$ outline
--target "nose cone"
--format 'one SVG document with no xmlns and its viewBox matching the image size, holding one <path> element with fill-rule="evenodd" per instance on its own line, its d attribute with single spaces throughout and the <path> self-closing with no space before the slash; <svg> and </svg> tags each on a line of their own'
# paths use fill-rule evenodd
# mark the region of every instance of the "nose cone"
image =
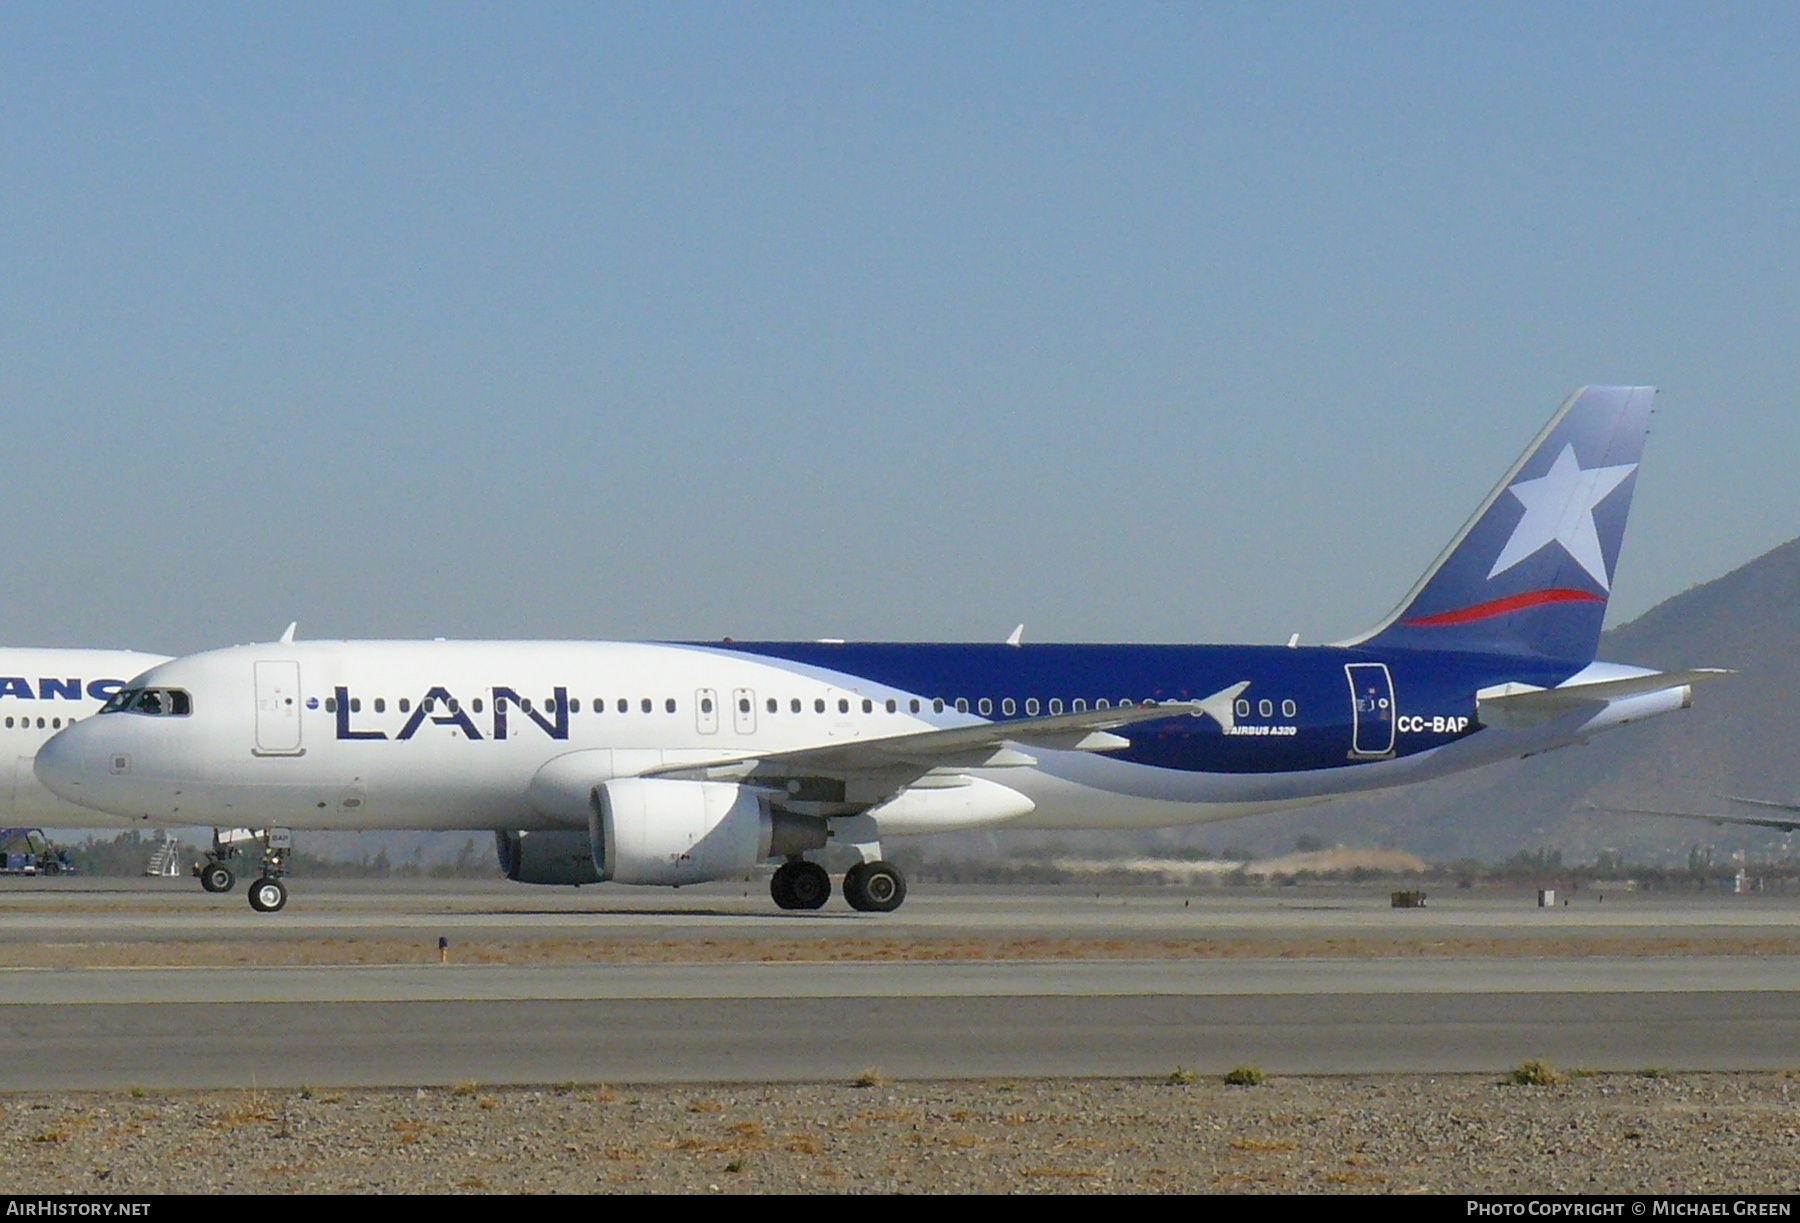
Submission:
<svg viewBox="0 0 1800 1223">
<path fill-rule="evenodd" d="M 83 803 L 83 791 L 95 788 L 91 777 L 87 776 L 88 768 L 84 746 L 92 737 L 87 734 L 89 723 L 82 721 L 62 730 L 39 747 L 34 760 L 34 771 L 40 783 L 57 796 L 71 802 Z"/>
</svg>

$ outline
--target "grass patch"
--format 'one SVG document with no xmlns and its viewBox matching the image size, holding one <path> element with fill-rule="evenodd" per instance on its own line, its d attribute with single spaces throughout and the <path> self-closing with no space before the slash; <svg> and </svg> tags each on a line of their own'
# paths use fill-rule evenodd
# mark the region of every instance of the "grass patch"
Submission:
<svg viewBox="0 0 1800 1223">
<path fill-rule="evenodd" d="M 885 1085 L 886 1081 L 885 1077 L 879 1069 L 874 1067 L 867 1067 L 856 1078 L 853 1085 L 859 1088 L 873 1088 Z"/>
<path fill-rule="evenodd" d="M 1223 1079 L 1225 1084 L 1233 1086 L 1256 1086 L 1262 1084 L 1265 1080 L 1264 1072 L 1258 1066 L 1246 1064 L 1238 1066 L 1226 1073 Z"/>
<path fill-rule="evenodd" d="M 1552 1086 L 1563 1082 L 1563 1076 L 1550 1063 L 1540 1060 L 1531 1060 L 1522 1063 L 1508 1072 L 1505 1082 L 1510 1085 L 1525 1086 Z"/>
<path fill-rule="evenodd" d="M 1165 1081 L 1167 1085 L 1178 1086 L 1187 1086 L 1196 1083 L 1199 1077 L 1196 1073 L 1178 1065 L 1169 1075 Z"/>
</svg>

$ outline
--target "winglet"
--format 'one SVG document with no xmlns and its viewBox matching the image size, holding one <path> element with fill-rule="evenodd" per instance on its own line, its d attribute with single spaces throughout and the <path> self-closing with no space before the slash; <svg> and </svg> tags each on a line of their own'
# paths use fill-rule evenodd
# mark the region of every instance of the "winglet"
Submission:
<svg viewBox="0 0 1800 1223">
<path fill-rule="evenodd" d="M 281 635 L 279 639 L 279 644 L 293 644 L 295 633 L 297 629 L 297 621 L 290 623 Z"/>
<path fill-rule="evenodd" d="M 1198 702 L 1199 712 L 1211 717 L 1228 733 L 1235 727 L 1235 702 L 1237 697 L 1250 686 L 1250 681 L 1242 681 L 1218 692 Z"/>
<path fill-rule="evenodd" d="M 1023 623 L 1017 625 L 1010 635 L 1006 639 L 1005 644 L 1015 647 L 1019 647 L 1022 643 L 1022 636 L 1024 628 Z"/>
</svg>

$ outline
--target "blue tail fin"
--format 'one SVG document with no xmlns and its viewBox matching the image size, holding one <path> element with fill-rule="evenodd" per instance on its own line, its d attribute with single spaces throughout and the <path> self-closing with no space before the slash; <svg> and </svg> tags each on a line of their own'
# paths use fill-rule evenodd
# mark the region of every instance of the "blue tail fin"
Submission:
<svg viewBox="0 0 1800 1223">
<path fill-rule="evenodd" d="M 1382 625 L 1345 645 L 1509 653 L 1585 662 L 1594 658 L 1652 410 L 1654 388 L 1597 386 L 1575 391 L 1395 612 Z"/>
</svg>

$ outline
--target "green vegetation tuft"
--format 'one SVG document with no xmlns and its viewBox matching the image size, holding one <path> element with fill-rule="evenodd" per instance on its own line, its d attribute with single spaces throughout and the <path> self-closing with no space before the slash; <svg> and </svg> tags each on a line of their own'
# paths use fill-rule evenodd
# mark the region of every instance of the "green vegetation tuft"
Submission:
<svg viewBox="0 0 1800 1223">
<path fill-rule="evenodd" d="M 1225 1084 L 1235 1086 L 1256 1086 L 1264 1082 L 1265 1074 L 1258 1066 L 1246 1064 L 1234 1068 L 1225 1075 L 1223 1080 Z"/>
<path fill-rule="evenodd" d="M 1563 1077 L 1550 1063 L 1540 1060 L 1531 1060 L 1520 1064 L 1509 1072 L 1506 1081 L 1509 1085 L 1530 1086 L 1553 1086 L 1563 1081 Z"/>
</svg>

